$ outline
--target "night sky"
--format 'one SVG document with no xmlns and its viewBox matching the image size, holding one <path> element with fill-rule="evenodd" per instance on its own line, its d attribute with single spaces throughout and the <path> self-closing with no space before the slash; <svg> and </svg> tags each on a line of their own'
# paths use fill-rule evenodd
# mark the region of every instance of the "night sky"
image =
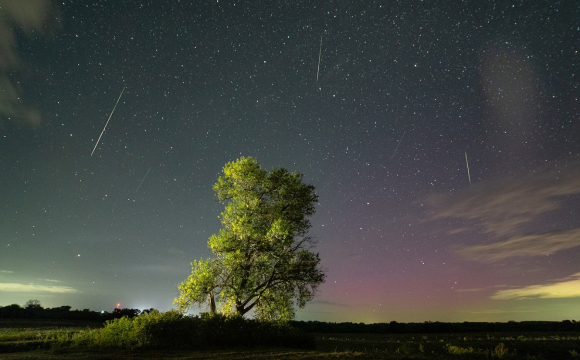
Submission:
<svg viewBox="0 0 580 360">
<path fill-rule="evenodd" d="M 178 286 L 191 272 L 190 261 L 212 255 L 205 242 L 221 228 L 218 217 L 223 208 L 211 190 L 226 163 L 250 155 L 268 170 L 280 167 L 303 173 L 305 182 L 315 186 L 320 199 L 311 231 L 328 277 L 317 297 L 296 315 L 298 320 L 381 322 L 551 320 L 580 319 L 580 12 L 577 1 L 185 1 L 63 1 L 51 5 L 47 0 L 0 0 L 0 245 L 0 307 L 37 298 L 43 306 L 112 311 L 113 307 L 172 309 Z M 123 89 L 123 94 L 92 157 L 92 150 Z"/>
</svg>

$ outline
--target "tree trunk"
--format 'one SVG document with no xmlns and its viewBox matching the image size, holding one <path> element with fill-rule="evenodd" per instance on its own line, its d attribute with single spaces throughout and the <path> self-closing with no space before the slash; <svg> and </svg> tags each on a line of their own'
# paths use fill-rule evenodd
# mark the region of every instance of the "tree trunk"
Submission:
<svg viewBox="0 0 580 360">
<path fill-rule="evenodd" d="M 216 306 L 214 296 L 214 291 L 211 291 L 209 295 L 210 305 L 210 311 L 212 315 L 215 315 L 216 313 Z"/>
<path fill-rule="evenodd" d="M 244 305 L 239 304 L 237 305 L 236 306 L 236 310 L 237 314 L 238 314 L 243 317 L 245 313 L 249 311 Z"/>
</svg>

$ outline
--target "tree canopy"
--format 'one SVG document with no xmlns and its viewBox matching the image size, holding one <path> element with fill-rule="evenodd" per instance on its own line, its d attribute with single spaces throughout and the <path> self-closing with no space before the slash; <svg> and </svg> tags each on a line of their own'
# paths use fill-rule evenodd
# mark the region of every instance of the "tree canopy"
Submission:
<svg viewBox="0 0 580 360">
<path fill-rule="evenodd" d="M 256 318 L 268 320 L 291 320 L 294 316 L 296 306 L 301 308 L 314 297 L 317 287 L 325 281 L 325 275 L 321 267 L 319 255 L 310 251 L 315 244 L 307 232 L 311 228 L 310 217 L 315 213 L 315 204 L 318 200 L 314 186 L 302 183 L 303 175 L 297 172 L 290 173 L 284 168 L 276 169 L 269 172 L 262 168 L 255 159 L 243 157 L 234 162 L 227 163 L 213 188 L 219 201 L 226 205 L 220 217 L 223 228 L 209 238 L 208 245 L 216 257 L 209 259 L 201 259 L 192 263 L 192 274 L 179 286 L 180 296 L 174 300 L 181 312 L 193 305 L 207 305 L 212 313 L 235 314 L 242 316 L 253 308 Z"/>
</svg>

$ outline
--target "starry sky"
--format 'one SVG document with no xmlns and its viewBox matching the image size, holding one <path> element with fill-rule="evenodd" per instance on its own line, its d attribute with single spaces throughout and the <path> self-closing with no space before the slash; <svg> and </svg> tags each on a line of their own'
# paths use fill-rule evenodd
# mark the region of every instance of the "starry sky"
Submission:
<svg viewBox="0 0 580 360">
<path fill-rule="evenodd" d="M 304 181 L 315 186 L 320 199 L 311 230 L 328 277 L 317 297 L 296 315 L 298 320 L 381 322 L 551 320 L 580 319 L 580 11 L 575 0 L 549 1 L 244 1 L 80 1 L 0 0 L 0 306 L 36 299 L 45 307 L 68 306 L 110 311 L 115 307 L 168 310 L 177 294 L 177 285 L 189 275 L 191 261 L 212 255 L 205 242 L 221 228 L 218 217 L 223 208 L 211 190 L 225 164 L 242 156 L 254 156 L 266 170 L 281 167 L 304 174 Z M 91 153 L 122 91 L 119 101 L 92 156 Z"/>
</svg>

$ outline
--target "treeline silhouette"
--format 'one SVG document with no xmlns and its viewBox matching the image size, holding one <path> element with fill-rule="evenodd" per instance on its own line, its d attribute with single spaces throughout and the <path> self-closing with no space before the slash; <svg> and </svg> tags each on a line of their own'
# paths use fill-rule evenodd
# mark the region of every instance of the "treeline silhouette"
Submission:
<svg viewBox="0 0 580 360">
<path fill-rule="evenodd" d="M 388 323 L 376 323 L 370 324 L 346 322 L 339 323 L 312 321 L 291 321 L 290 325 L 305 332 L 312 333 L 363 333 L 386 334 L 431 333 L 463 333 L 498 332 L 580 332 L 580 321 L 570 320 L 564 320 L 560 322 L 552 321 L 524 321 L 520 322 L 510 321 L 506 323 L 496 322 L 474 322 L 452 323 L 438 322 L 410 323 L 399 323 L 395 321 Z M 71 306 L 62 306 L 54 308 L 43 308 L 37 300 L 30 300 L 23 307 L 17 304 L 0 307 L 0 319 L 46 319 L 69 320 L 106 321 L 125 317 L 134 318 L 142 314 L 148 314 L 155 309 L 144 310 L 124 308 L 116 308 L 111 312 L 104 311 L 98 312 L 87 309 L 79 310 L 71 310 Z"/>
<path fill-rule="evenodd" d="M 143 313 L 148 313 L 154 309 L 144 310 L 124 308 L 116 308 L 111 312 L 106 311 L 98 312 L 87 309 L 79 310 L 71 310 L 71 306 L 62 306 L 54 308 L 44 308 L 38 303 L 28 303 L 23 307 L 17 304 L 0 307 L 0 319 L 47 319 L 70 320 L 78 320 L 101 321 L 111 320 L 125 316 L 133 318 Z"/>
<path fill-rule="evenodd" d="M 399 323 L 395 321 L 388 323 L 375 323 L 371 324 L 346 322 L 340 323 L 334 323 L 314 321 L 291 321 L 290 324 L 294 327 L 310 333 L 363 333 L 386 334 L 429 333 L 467 333 L 490 332 L 580 332 L 580 321 L 570 320 L 565 320 L 560 322 L 550 321 L 524 321 L 520 322 L 510 321 L 506 323 L 496 322 L 471 322 L 455 323 L 435 322 L 413 323 Z"/>
</svg>

